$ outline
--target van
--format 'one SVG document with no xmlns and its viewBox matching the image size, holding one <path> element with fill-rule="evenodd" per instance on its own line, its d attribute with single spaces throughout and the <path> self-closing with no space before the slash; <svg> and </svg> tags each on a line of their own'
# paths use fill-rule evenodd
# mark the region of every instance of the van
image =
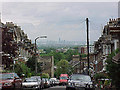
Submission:
<svg viewBox="0 0 120 90">
<path fill-rule="evenodd" d="M 66 85 L 68 81 L 68 74 L 61 74 L 60 77 L 59 84 L 62 85 Z"/>
</svg>

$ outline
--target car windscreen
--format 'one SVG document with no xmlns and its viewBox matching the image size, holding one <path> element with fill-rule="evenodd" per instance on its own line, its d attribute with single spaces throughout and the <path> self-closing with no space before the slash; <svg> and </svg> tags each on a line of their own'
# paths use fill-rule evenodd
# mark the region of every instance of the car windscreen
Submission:
<svg viewBox="0 0 120 90">
<path fill-rule="evenodd" d="M 69 79 L 65 76 L 59 78 L 62 80 L 64 80 Z"/>
<path fill-rule="evenodd" d="M 32 78 L 28 79 L 25 79 L 24 82 L 37 82 L 37 80 Z"/>
<path fill-rule="evenodd" d="M 14 75 L 15 74 L 6 74 L 2 73 L 4 74 L 0 74 L 0 80 L 2 80 L 13 79 Z"/>
<path fill-rule="evenodd" d="M 58 80 L 55 78 L 51 78 L 52 81 Z"/>
<path fill-rule="evenodd" d="M 84 75 L 72 75 L 70 79 L 72 80 L 76 80 L 83 81 L 90 82 L 91 80 L 90 76 Z"/>
<path fill-rule="evenodd" d="M 45 81 L 49 81 L 49 79 L 45 78 Z"/>
</svg>

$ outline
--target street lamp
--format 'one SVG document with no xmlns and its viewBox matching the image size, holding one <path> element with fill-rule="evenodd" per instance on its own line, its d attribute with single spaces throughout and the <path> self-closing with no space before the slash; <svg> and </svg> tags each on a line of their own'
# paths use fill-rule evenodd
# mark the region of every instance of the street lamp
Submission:
<svg viewBox="0 0 120 90">
<path fill-rule="evenodd" d="M 47 36 L 42 36 L 35 38 L 35 72 L 37 75 L 37 64 L 36 51 L 37 47 L 36 43 L 37 39 L 42 38 L 47 38 Z"/>
</svg>

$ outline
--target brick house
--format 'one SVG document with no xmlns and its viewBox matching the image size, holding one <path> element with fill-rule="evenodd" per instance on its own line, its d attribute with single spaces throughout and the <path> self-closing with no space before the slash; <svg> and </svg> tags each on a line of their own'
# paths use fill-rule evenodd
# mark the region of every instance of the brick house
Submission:
<svg viewBox="0 0 120 90">
<path fill-rule="evenodd" d="M 85 57 L 86 58 L 82 58 L 78 55 L 74 55 L 73 54 L 72 59 L 69 63 L 71 65 L 72 65 L 73 70 L 74 68 L 73 73 L 83 73 L 85 68 L 87 68 L 88 62 L 87 63 L 87 58 Z"/>
<path fill-rule="evenodd" d="M 9 68 L 12 64 L 13 66 L 13 62 L 15 61 L 19 61 L 19 59 L 25 61 L 27 61 L 30 56 L 31 58 L 33 54 L 34 56 L 34 44 L 32 44 L 30 39 L 28 39 L 27 34 L 25 34 L 23 30 L 21 30 L 20 26 L 15 25 L 13 22 L 6 22 L 4 25 L 2 22 L 2 26 L 0 28 L 1 28 L 0 30 L 2 34 L 2 65 L 4 65 L 4 68 Z"/>
<path fill-rule="evenodd" d="M 38 58 L 38 62 L 41 63 L 41 72 L 43 73 L 47 73 L 51 76 L 49 77 L 54 77 L 54 57 L 52 56 L 39 56 Z"/>
</svg>

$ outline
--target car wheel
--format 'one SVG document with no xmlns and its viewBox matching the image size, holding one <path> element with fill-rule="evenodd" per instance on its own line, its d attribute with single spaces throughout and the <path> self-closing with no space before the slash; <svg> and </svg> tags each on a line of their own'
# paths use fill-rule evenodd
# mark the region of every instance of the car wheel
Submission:
<svg viewBox="0 0 120 90">
<path fill-rule="evenodd" d="M 17 90 L 14 88 L 16 88 L 15 84 L 13 84 L 13 90 Z"/>
<path fill-rule="evenodd" d="M 23 87 L 21 82 L 21 85 L 20 90 L 23 90 Z"/>
<path fill-rule="evenodd" d="M 43 84 L 42 87 L 43 90 L 45 88 Z"/>
</svg>

